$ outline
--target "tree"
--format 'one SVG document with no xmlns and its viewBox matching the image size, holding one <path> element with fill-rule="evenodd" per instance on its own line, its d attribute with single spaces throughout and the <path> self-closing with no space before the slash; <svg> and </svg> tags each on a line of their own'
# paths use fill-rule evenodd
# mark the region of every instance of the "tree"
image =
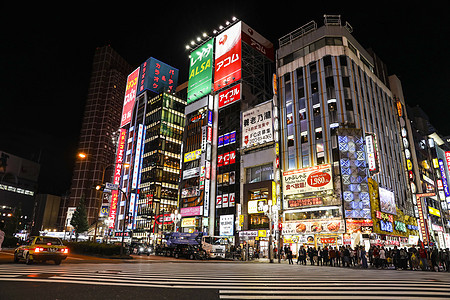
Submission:
<svg viewBox="0 0 450 300">
<path fill-rule="evenodd" d="M 87 216 L 84 197 L 82 197 L 78 206 L 73 214 L 70 224 L 74 227 L 76 240 L 77 242 L 79 234 L 84 232 L 88 230 L 89 226 Z"/>
</svg>

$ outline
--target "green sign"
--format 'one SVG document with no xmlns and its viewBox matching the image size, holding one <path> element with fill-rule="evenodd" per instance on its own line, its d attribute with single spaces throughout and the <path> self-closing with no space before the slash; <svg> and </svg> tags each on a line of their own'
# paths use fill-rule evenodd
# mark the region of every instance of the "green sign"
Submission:
<svg viewBox="0 0 450 300">
<path fill-rule="evenodd" d="M 188 92 L 187 99 L 187 103 L 189 104 L 207 95 L 211 92 L 212 77 L 213 55 L 213 43 L 214 39 L 210 39 L 210 40 L 200 47 L 191 53 L 189 73 Z"/>
</svg>

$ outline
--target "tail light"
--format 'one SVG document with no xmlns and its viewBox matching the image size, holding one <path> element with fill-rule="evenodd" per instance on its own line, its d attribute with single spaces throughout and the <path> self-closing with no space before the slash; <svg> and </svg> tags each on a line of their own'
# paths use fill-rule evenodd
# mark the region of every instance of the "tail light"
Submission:
<svg viewBox="0 0 450 300">
<path fill-rule="evenodd" d="M 38 253 L 43 251 L 45 250 L 41 247 L 36 247 L 34 251 L 36 253 Z"/>
<path fill-rule="evenodd" d="M 65 254 L 68 254 L 69 249 L 68 248 L 64 248 L 60 250 L 62 251 L 61 252 Z"/>
</svg>

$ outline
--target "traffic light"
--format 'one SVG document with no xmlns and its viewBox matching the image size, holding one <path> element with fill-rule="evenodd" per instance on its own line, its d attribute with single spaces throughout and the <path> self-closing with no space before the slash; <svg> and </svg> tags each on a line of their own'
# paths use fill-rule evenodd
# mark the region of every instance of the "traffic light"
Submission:
<svg viewBox="0 0 450 300">
<path fill-rule="evenodd" d="M 282 224 L 280 221 L 278 224 L 278 228 L 281 233 L 282 230 Z"/>
</svg>

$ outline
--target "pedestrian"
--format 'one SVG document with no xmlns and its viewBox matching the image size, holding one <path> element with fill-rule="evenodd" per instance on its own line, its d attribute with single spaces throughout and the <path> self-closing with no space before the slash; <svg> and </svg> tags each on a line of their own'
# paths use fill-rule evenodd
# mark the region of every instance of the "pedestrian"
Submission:
<svg viewBox="0 0 450 300">
<path fill-rule="evenodd" d="M 285 255 L 287 255 L 287 259 L 289 263 L 289 264 L 293 264 L 293 254 L 291 249 L 286 249 L 287 254 Z"/>
<path fill-rule="evenodd" d="M 314 265 L 313 256 L 313 252 L 311 247 L 308 247 L 307 254 L 308 257 L 310 261 L 310 265 Z"/>
<path fill-rule="evenodd" d="M 318 264 L 316 265 L 323 265 L 323 259 L 322 254 L 323 256 L 323 251 L 319 246 L 318 248 L 318 252 L 317 250 L 318 254 Z"/>
<path fill-rule="evenodd" d="M 329 258 L 329 254 L 328 247 L 324 247 L 322 255 L 323 263 L 324 265 L 328 265 Z"/>
<path fill-rule="evenodd" d="M 373 258 L 373 263 L 374 261 L 373 265 L 375 268 L 379 268 L 379 250 L 378 246 L 374 246 L 373 253 L 372 252 Z"/>
<path fill-rule="evenodd" d="M 417 253 L 412 252 L 411 255 L 411 266 L 412 270 L 418 270 L 419 264 L 419 258 L 417 257 Z"/>
<path fill-rule="evenodd" d="M 336 250 L 333 248 L 335 247 L 331 247 L 329 251 L 330 262 L 330 266 L 335 266 L 336 260 L 335 262 L 336 256 Z"/>
<path fill-rule="evenodd" d="M 419 256 L 420 262 L 422 265 L 422 270 L 424 270 L 424 271 L 428 269 L 427 257 L 427 253 L 426 249 L 425 249 L 421 247 L 419 250 Z"/>
<path fill-rule="evenodd" d="M 372 245 L 369 249 L 368 254 L 369 258 L 369 262 L 373 268 L 374 264 L 373 257 L 373 252 L 374 246 Z"/>
<path fill-rule="evenodd" d="M 349 266 L 350 268 L 350 253 L 349 246 L 348 246 L 344 248 L 343 253 L 343 266 L 344 268 L 346 264 L 348 268 Z"/>
<path fill-rule="evenodd" d="M 449 248 L 446 248 L 446 266 L 447 272 L 450 272 L 450 253 Z"/>
<path fill-rule="evenodd" d="M 395 269 L 398 269 L 399 267 L 399 251 L 397 247 L 398 246 L 394 246 L 394 248 L 392 252 L 393 266 L 394 264 Z"/>
<path fill-rule="evenodd" d="M 432 268 L 434 271 L 439 272 L 439 255 L 438 251 L 436 247 L 433 247 L 430 258 L 431 258 Z"/>
<path fill-rule="evenodd" d="M 360 251 L 362 267 L 363 268 L 367 269 L 368 267 L 366 253 L 365 249 L 362 245 Z"/>
<path fill-rule="evenodd" d="M 380 251 L 379 251 L 380 267 L 384 269 L 386 266 L 386 254 L 384 248 L 385 247 L 381 247 Z"/>
<path fill-rule="evenodd" d="M 403 270 L 407 269 L 407 260 L 408 256 L 407 252 L 405 248 L 401 248 L 399 251 L 400 265 L 400 266 Z"/>
<path fill-rule="evenodd" d="M 4 240 L 5 234 L 5 232 L 3 230 L 5 226 L 6 225 L 2 222 L 0 222 L 0 252 L 2 249 L 2 244 Z"/>
</svg>

